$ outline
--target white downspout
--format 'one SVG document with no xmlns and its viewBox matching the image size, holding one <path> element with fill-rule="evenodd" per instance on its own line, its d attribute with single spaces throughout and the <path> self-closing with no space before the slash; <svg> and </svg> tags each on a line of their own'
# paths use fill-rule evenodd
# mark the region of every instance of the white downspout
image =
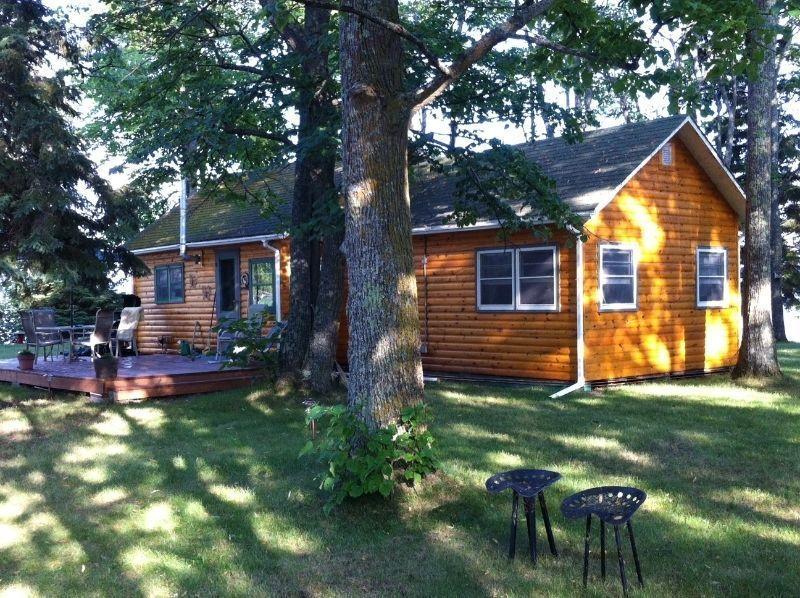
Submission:
<svg viewBox="0 0 800 598">
<path fill-rule="evenodd" d="M 187 205 L 190 192 L 190 182 L 187 176 L 180 180 L 180 188 L 179 211 L 180 218 L 179 231 L 179 248 L 180 256 L 182 257 L 186 255 L 187 232 Z"/>
<path fill-rule="evenodd" d="M 584 330 L 584 257 L 583 242 L 578 235 L 576 241 L 576 349 L 577 371 L 577 379 L 575 383 L 551 395 L 550 398 L 559 398 L 585 387 L 585 353 Z"/>
<path fill-rule="evenodd" d="M 263 239 L 262 244 L 265 249 L 271 250 L 274 256 L 274 268 L 276 285 L 275 292 L 275 322 L 281 322 L 281 290 L 280 267 L 281 258 L 280 254 L 280 250 L 270 244 L 269 240 Z"/>
</svg>

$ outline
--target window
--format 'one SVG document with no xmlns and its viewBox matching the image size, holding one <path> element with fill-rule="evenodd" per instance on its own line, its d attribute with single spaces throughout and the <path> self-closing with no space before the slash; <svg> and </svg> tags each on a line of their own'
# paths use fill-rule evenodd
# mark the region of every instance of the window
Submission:
<svg viewBox="0 0 800 598">
<path fill-rule="evenodd" d="M 555 310 L 557 287 L 556 277 L 557 247 L 546 247 L 517 249 L 517 290 L 516 294 L 517 308 L 521 310 Z"/>
<path fill-rule="evenodd" d="M 479 251 L 477 255 L 477 276 L 478 310 L 533 311 L 557 310 L 557 248 L 552 246 Z"/>
<path fill-rule="evenodd" d="M 635 250 L 633 246 L 619 245 L 600 245 L 600 306 L 602 310 L 637 309 L 637 266 L 635 258 Z"/>
<path fill-rule="evenodd" d="M 182 303 L 184 300 L 184 271 L 183 264 L 172 264 L 163 266 L 157 266 L 154 270 L 156 303 Z"/>
<path fill-rule="evenodd" d="M 668 143 L 662 147 L 661 153 L 661 157 L 662 165 L 667 166 L 672 166 L 673 162 L 673 148 L 672 144 Z"/>
<path fill-rule="evenodd" d="M 513 250 L 491 250 L 478 252 L 478 309 L 501 310 L 514 310 L 514 301 Z"/>
<path fill-rule="evenodd" d="M 697 307 L 724 307 L 727 299 L 726 287 L 727 273 L 727 250 L 723 248 L 698 248 L 697 253 Z"/>
<path fill-rule="evenodd" d="M 275 315 L 276 300 L 275 259 L 259 259 L 257 260 L 250 260 L 249 264 L 250 272 L 250 304 L 262 304 L 267 306 L 266 312 Z"/>
</svg>

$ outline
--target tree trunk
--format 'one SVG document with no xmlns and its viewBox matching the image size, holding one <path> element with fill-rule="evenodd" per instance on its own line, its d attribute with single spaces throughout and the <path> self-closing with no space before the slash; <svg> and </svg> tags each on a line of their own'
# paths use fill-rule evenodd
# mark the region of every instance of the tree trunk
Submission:
<svg viewBox="0 0 800 598">
<path fill-rule="evenodd" d="M 772 249 L 771 261 L 772 273 L 772 306 L 773 332 L 776 342 L 787 342 L 784 317 L 784 309 L 782 291 L 783 267 L 783 243 L 782 226 L 779 201 L 780 195 L 776 192 L 771 209 L 771 227 Z"/>
<path fill-rule="evenodd" d="M 397 420 L 402 409 L 423 400 L 423 390 L 416 283 L 411 240 L 411 221 L 407 169 L 407 131 L 410 117 L 409 109 L 400 97 L 403 91 L 403 51 L 400 37 L 378 25 L 345 12 L 341 17 L 340 52 L 342 80 L 342 106 L 343 178 L 346 203 L 344 248 L 348 269 L 349 366 L 348 403 L 372 430 Z M 345 4 L 398 23 L 398 0 L 351 0 Z"/>
<path fill-rule="evenodd" d="M 328 78 L 328 50 L 323 38 L 328 34 L 330 10 L 306 6 L 303 33 L 305 45 L 302 52 L 304 80 L 300 82 L 297 107 L 299 114 L 298 141 L 292 211 L 290 259 L 291 276 L 290 285 L 290 315 L 280 348 L 279 362 L 282 378 L 295 377 L 302 367 L 309 347 L 312 330 L 320 267 L 319 241 L 312 225 L 315 204 L 330 201 L 335 194 L 334 174 L 335 150 L 329 130 L 335 116 L 328 93 L 318 93 Z"/>
<path fill-rule="evenodd" d="M 777 342 L 784 342 L 788 340 L 786 336 L 782 290 L 783 268 L 783 236 L 781 214 L 782 185 L 778 164 L 780 160 L 780 109 L 779 105 L 774 105 L 772 121 L 773 185 L 773 193 L 771 209 L 771 238 L 772 250 L 771 254 L 773 334 Z M 777 85 L 777 75 L 774 81 Z M 778 93 L 776 88 L 773 93 Z"/>
<path fill-rule="evenodd" d="M 323 239 L 320 282 L 315 308 L 313 326 L 308 352 L 307 365 L 309 372 L 309 385 L 314 392 L 326 394 L 332 390 L 333 382 L 331 374 L 334 367 L 339 334 L 344 281 L 344 257 L 341 251 L 341 246 L 344 236 L 344 225 L 335 228 Z"/>
<path fill-rule="evenodd" d="M 748 51 L 751 57 L 765 48 L 764 56 L 748 83 L 747 156 L 745 188 L 747 196 L 744 257 L 745 263 L 745 279 L 743 287 L 743 338 L 738 361 L 733 373 L 734 377 L 750 376 L 759 377 L 772 377 L 780 374 L 772 328 L 771 265 L 770 231 L 772 195 L 771 181 L 772 139 L 772 107 L 775 70 L 775 44 L 766 31 L 776 23 L 772 14 L 776 0 L 756 0 L 760 14 L 765 15 L 765 24 L 753 29 L 748 37 Z"/>
</svg>

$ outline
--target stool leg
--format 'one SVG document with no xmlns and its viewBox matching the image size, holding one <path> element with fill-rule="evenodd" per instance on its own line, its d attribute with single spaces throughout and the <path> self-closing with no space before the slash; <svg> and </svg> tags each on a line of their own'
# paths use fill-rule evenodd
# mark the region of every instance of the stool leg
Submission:
<svg viewBox="0 0 800 598">
<path fill-rule="evenodd" d="M 619 564 L 620 574 L 623 590 L 623 595 L 627 597 L 628 594 L 627 581 L 625 574 L 625 569 L 624 560 L 622 552 L 621 542 L 620 537 L 619 526 L 614 525 L 615 540 L 617 548 Z"/>
<path fill-rule="evenodd" d="M 554 556 L 558 556 L 558 552 L 555 545 L 554 537 L 545 500 L 544 493 L 540 492 L 538 496 L 546 532 L 551 552 Z"/>
<path fill-rule="evenodd" d="M 514 491 L 512 501 L 512 511 L 510 535 L 509 554 L 509 559 L 514 559 L 518 517 L 518 501 L 519 497 L 516 491 Z"/>
<path fill-rule="evenodd" d="M 584 556 L 583 584 L 587 588 L 588 575 L 589 557 L 590 538 L 591 522 L 591 514 L 586 519 L 585 545 Z"/>
<path fill-rule="evenodd" d="M 633 555 L 638 580 L 641 586 L 643 586 L 643 580 L 640 563 L 636 547 L 633 529 L 630 520 L 627 523 L 627 528 Z"/>
<path fill-rule="evenodd" d="M 600 534 L 601 556 L 601 576 L 604 581 L 606 578 L 606 539 L 605 524 L 601 519 L 600 526 Z"/>
<path fill-rule="evenodd" d="M 537 564 L 537 547 L 536 526 L 535 503 L 535 499 L 524 498 L 524 500 L 526 521 L 529 541 L 529 548 L 531 560 L 534 566 Z"/>
</svg>

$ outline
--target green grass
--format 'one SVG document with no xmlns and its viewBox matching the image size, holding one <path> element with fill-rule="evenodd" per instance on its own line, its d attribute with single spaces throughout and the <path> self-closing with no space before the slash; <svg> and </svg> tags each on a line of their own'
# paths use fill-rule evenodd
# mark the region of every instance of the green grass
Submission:
<svg viewBox="0 0 800 598">
<path fill-rule="evenodd" d="M 25 348 L 25 345 L 11 344 L 0 344 L 0 359 L 4 359 L 16 357 L 19 351 Z"/>
<path fill-rule="evenodd" d="M 428 395 L 438 417 L 434 431 L 441 444 L 442 474 L 419 490 L 399 492 L 391 501 L 361 500 L 324 517 L 312 467 L 296 457 L 306 438 L 302 410 L 262 391 L 221 393 L 183 400 L 157 401 L 124 406 L 99 406 L 65 395 L 49 398 L 41 392 L 0 386 L 0 520 L 0 590 L 37 595 L 332 595 L 376 593 L 414 595 L 573 595 L 581 593 L 582 522 L 564 521 L 557 506 L 567 494 L 592 485 L 622 483 L 643 487 L 650 496 L 634 521 L 647 587 L 635 595 L 796 595 L 800 573 L 800 344 L 780 349 L 787 380 L 769 388 L 740 388 L 721 376 L 699 380 L 632 385 L 555 400 L 547 399 L 548 389 L 446 383 L 429 386 Z M 525 557 L 527 544 L 520 533 L 517 561 L 506 560 L 510 496 L 488 496 L 482 483 L 493 472 L 522 466 L 553 468 L 565 476 L 547 493 L 561 559 L 544 555 L 535 571 Z M 588 596 L 620 595 L 613 552 L 607 581 L 602 584 L 594 554 Z"/>
</svg>

